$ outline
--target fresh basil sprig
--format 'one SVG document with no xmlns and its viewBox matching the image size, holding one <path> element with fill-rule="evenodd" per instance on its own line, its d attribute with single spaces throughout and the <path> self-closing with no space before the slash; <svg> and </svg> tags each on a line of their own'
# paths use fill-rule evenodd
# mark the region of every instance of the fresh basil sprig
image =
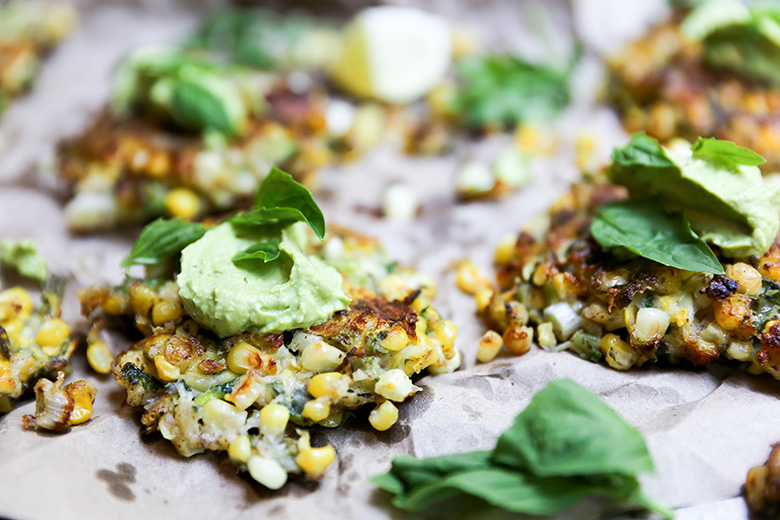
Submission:
<svg viewBox="0 0 780 520">
<path fill-rule="evenodd" d="M 631 200 L 624 202 L 611 203 L 602 206 L 592 221 L 590 230 L 594 239 L 605 249 L 623 247 L 640 256 L 668 266 L 690 271 L 724 274 L 723 267 L 708 245 L 691 230 L 690 224 L 684 214 L 677 212 L 668 212 L 659 202 L 647 200 Z"/>
<path fill-rule="evenodd" d="M 146 226 L 141 232 L 130 253 L 121 264 L 126 269 L 135 264 L 146 265 L 154 265 L 179 253 L 187 246 L 202 237 L 207 230 L 202 224 L 185 221 L 179 218 L 169 219 L 160 218 Z"/>
<path fill-rule="evenodd" d="M 536 515 L 553 515 L 570 507 L 591 494 L 615 500 L 627 506 L 640 506 L 671 519 L 672 512 L 642 494 L 636 474 L 653 471 L 653 465 L 645 444 L 639 433 L 624 421 L 597 397 L 570 380 L 564 380 L 550 382 L 547 387 L 535 395 L 526 409 L 517 416 L 514 424 L 500 437 L 494 450 L 468 453 L 419 460 L 408 456 L 395 457 L 390 472 L 371 479 L 375 485 L 394 494 L 393 505 L 409 511 L 424 511 L 434 504 L 459 497 L 463 499 L 476 498 L 512 512 Z"/>
<path fill-rule="evenodd" d="M 763 164 L 767 161 L 760 155 L 747 148 L 739 146 L 732 142 L 724 140 L 718 140 L 714 138 L 705 139 L 700 136 L 691 148 L 692 153 L 694 158 L 714 161 L 727 166 L 758 166 Z"/>
</svg>

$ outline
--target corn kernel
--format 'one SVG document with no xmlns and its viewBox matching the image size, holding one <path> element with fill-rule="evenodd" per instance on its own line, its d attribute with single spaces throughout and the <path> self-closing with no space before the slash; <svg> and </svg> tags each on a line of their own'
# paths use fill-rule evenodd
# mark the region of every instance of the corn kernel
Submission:
<svg viewBox="0 0 780 520">
<path fill-rule="evenodd" d="M 450 350 L 454 345 L 458 332 L 457 326 L 451 321 L 447 320 L 443 320 L 436 323 L 434 327 L 434 332 L 436 339 L 440 341 L 444 351 Z"/>
<path fill-rule="evenodd" d="M 225 396 L 225 400 L 232 402 L 239 410 L 245 410 L 252 406 L 259 397 L 265 393 L 266 388 L 264 383 L 255 377 L 251 377 L 253 373 L 251 372 L 244 377 L 240 385 L 234 387 L 233 391 L 229 394 Z"/>
<path fill-rule="evenodd" d="M 377 431 L 386 431 L 397 422 L 399 413 L 397 407 L 390 401 L 386 401 L 381 404 L 372 410 L 369 416 L 369 422 Z"/>
<path fill-rule="evenodd" d="M 317 372 L 331 371 L 339 367 L 345 357 L 345 353 L 333 346 L 321 341 L 316 341 L 306 346 L 301 355 L 301 363 L 304 369 Z"/>
<path fill-rule="evenodd" d="M 498 354 L 503 344 L 503 337 L 494 331 L 490 330 L 483 335 L 478 344 L 477 357 L 478 361 L 485 363 L 492 361 Z"/>
<path fill-rule="evenodd" d="M 176 320 L 182 316 L 182 309 L 181 304 L 175 301 L 159 301 L 153 305 L 152 316 L 152 320 L 155 326 L 159 326 L 169 321 Z"/>
<path fill-rule="evenodd" d="M 491 289 L 483 289 L 478 291 L 475 295 L 475 301 L 478 313 L 484 312 L 488 307 L 490 303 L 494 293 Z"/>
<path fill-rule="evenodd" d="M 33 304 L 29 294 L 26 290 L 20 287 L 14 287 L 0 292 L 0 325 L 4 326 L 9 322 L 17 318 L 26 318 L 32 310 Z"/>
<path fill-rule="evenodd" d="M 9 394 L 15 392 L 17 385 L 17 381 L 12 372 L 9 361 L 0 358 L 0 394 Z"/>
<path fill-rule="evenodd" d="M 130 285 L 128 290 L 130 305 L 135 313 L 142 316 L 147 316 L 152 309 L 157 299 L 155 292 L 147 286 L 137 282 Z"/>
<path fill-rule="evenodd" d="M 313 376 L 308 383 L 308 391 L 314 398 L 325 397 L 329 397 L 333 399 L 337 399 L 346 392 L 349 382 L 345 379 L 341 373 L 335 372 L 327 372 Z"/>
<path fill-rule="evenodd" d="M 502 239 L 495 251 L 494 258 L 495 263 L 500 266 L 507 265 L 512 259 L 514 254 L 516 241 L 515 236 L 509 235 Z"/>
<path fill-rule="evenodd" d="M 97 373 L 105 375 L 110 373 L 112 365 L 114 359 L 112 354 L 106 344 L 101 341 L 89 342 L 86 354 L 90 365 Z"/>
<path fill-rule="evenodd" d="M 187 188 L 175 188 L 166 195 L 164 203 L 167 213 L 172 216 L 181 218 L 185 220 L 190 220 L 196 217 L 200 211 L 201 207 L 200 200 L 195 192 Z"/>
<path fill-rule="evenodd" d="M 287 473 L 281 465 L 277 461 L 265 458 L 258 455 L 252 455 L 247 461 L 248 470 L 253 479 L 268 488 L 274 490 L 279 489 L 287 482 Z"/>
<path fill-rule="evenodd" d="M 283 405 L 273 403 L 263 407 L 260 412 L 261 426 L 262 433 L 267 436 L 279 436 L 283 434 L 287 426 L 290 415 L 289 410 Z"/>
<path fill-rule="evenodd" d="M 309 477 L 317 478 L 323 475 L 327 469 L 334 460 L 336 454 L 335 449 L 330 445 L 319 448 L 310 448 L 301 450 L 296 457 L 296 462 Z"/>
<path fill-rule="evenodd" d="M 38 330 L 36 337 L 36 342 L 42 347 L 59 347 L 63 342 L 67 340 L 70 334 L 70 326 L 65 322 L 58 318 L 53 318 L 44 322 Z"/>
<path fill-rule="evenodd" d="M 123 315 L 126 311 L 125 307 L 127 302 L 121 298 L 113 294 L 109 294 L 106 299 L 102 305 L 103 311 L 110 315 Z"/>
<path fill-rule="evenodd" d="M 459 368 L 462 362 L 462 355 L 459 349 L 452 349 L 444 354 L 444 359 L 439 359 L 437 363 L 428 367 L 428 371 L 433 375 L 453 372 Z"/>
<path fill-rule="evenodd" d="M 157 373 L 159 379 L 169 382 L 176 381 L 180 375 L 180 370 L 178 366 L 173 365 L 167 361 L 164 355 L 160 354 L 154 357 L 154 362 Z"/>
<path fill-rule="evenodd" d="M 231 441 L 228 447 L 228 454 L 231 460 L 242 463 L 246 463 L 250 457 L 251 453 L 251 443 L 249 437 L 246 435 L 242 435 Z"/>
<path fill-rule="evenodd" d="M 607 334 L 602 338 L 600 346 L 601 350 L 604 355 L 607 362 L 612 368 L 619 370 L 626 370 L 633 366 L 638 359 L 638 354 L 632 350 L 631 346 L 614 334 Z"/>
<path fill-rule="evenodd" d="M 238 374 L 245 374 L 249 369 L 262 365 L 262 353 L 258 349 L 246 342 L 241 342 L 233 347 L 228 354 L 227 359 L 228 368 L 232 371 Z"/>
<path fill-rule="evenodd" d="M 511 325 L 505 330 L 502 338 L 504 346 L 512 353 L 516 355 L 523 355 L 529 351 L 533 338 L 533 329 L 527 326 L 516 324 Z"/>
<path fill-rule="evenodd" d="M 545 322 L 537 325 L 538 342 L 539 346 L 548 349 L 555 347 L 557 341 L 553 329 L 553 324 L 549 322 Z"/>
<path fill-rule="evenodd" d="M 467 260 L 459 261 L 456 267 L 456 283 L 459 289 L 469 294 L 473 295 L 482 290 L 490 288 L 490 284 L 486 278 L 482 275 L 476 265 Z"/>
<path fill-rule="evenodd" d="M 68 421 L 69 425 L 77 425 L 86 422 L 91 416 L 94 402 L 97 391 L 95 387 L 87 381 L 79 380 L 65 386 L 64 389 L 70 396 L 73 401 L 74 405 Z"/>
<path fill-rule="evenodd" d="M 665 333 L 670 323 L 670 318 L 668 314 L 660 309 L 648 307 L 639 309 L 636 316 L 635 328 L 632 334 L 632 340 L 640 344 L 648 343 L 661 338 Z"/>
<path fill-rule="evenodd" d="M 728 297 L 714 302 L 715 316 L 716 320 L 719 325 L 726 330 L 733 330 L 737 328 L 751 316 L 750 301 L 747 296 L 739 293 L 735 293 Z"/>
<path fill-rule="evenodd" d="M 302 413 L 302 416 L 316 422 L 324 421 L 330 414 L 330 403 L 328 399 L 324 397 L 320 397 L 309 401 L 305 403 Z"/>
<path fill-rule="evenodd" d="M 203 416 L 204 422 L 212 425 L 218 430 L 222 431 L 240 428 L 246 421 L 247 415 L 247 411 L 242 411 L 225 401 L 220 399 L 212 398 L 203 405 Z"/>
<path fill-rule="evenodd" d="M 411 395 L 417 390 L 409 378 L 401 369 L 392 369 L 382 374 L 376 383 L 375 388 L 375 392 L 383 397 L 397 402 L 401 402 Z"/>
<path fill-rule="evenodd" d="M 738 262 L 734 264 L 726 266 L 726 275 L 738 283 L 738 292 L 752 296 L 760 293 L 762 286 L 762 276 L 755 268 L 748 264 L 743 262 Z"/>
<path fill-rule="evenodd" d="M 395 325 L 388 330 L 385 337 L 380 342 L 380 346 L 385 349 L 393 352 L 401 350 L 408 344 L 409 340 L 407 333 L 401 326 Z"/>
</svg>

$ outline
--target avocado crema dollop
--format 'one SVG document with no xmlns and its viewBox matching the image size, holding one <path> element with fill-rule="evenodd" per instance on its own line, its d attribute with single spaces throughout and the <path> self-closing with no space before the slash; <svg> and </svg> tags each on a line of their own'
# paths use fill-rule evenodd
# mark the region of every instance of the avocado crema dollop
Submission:
<svg viewBox="0 0 780 520">
<path fill-rule="evenodd" d="M 771 246 L 780 229 L 780 186 L 765 183 L 757 166 L 736 165 L 695 157 L 684 141 L 674 146 L 662 149 L 662 156 L 656 158 L 651 165 L 613 163 L 608 170 L 609 179 L 628 188 L 631 198 L 657 200 L 671 209 L 683 212 L 690 222 L 691 228 L 706 242 L 719 246 L 722 254 L 727 257 L 737 258 L 764 254 Z"/>
<path fill-rule="evenodd" d="M 197 322 L 223 337 L 247 331 L 255 333 L 278 333 L 289 330 L 307 327 L 325 320 L 335 312 L 346 308 L 350 300 L 342 289 L 342 276 L 318 257 L 306 254 L 306 224 L 298 222 L 275 233 L 239 235 L 230 223 L 224 223 L 211 229 L 201 238 L 185 248 L 181 256 L 181 271 L 177 277 L 181 298 L 186 310 Z M 231 261 L 234 255 L 259 241 L 259 240 L 279 240 L 280 256 L 274 260 L 238 266 Z"/>
<path fill-rule="evenodd" d="M 713 68 L 729 70 L 748 77 L 780 85 L 780 5 L 775 2 L 759 2 L 748 4 L 735 0 L 711 0 L 700 4 L 687 16 L 682 25 L 682 31 L 689 39 L 702 41 L 704 61 Z"/>
</svg>

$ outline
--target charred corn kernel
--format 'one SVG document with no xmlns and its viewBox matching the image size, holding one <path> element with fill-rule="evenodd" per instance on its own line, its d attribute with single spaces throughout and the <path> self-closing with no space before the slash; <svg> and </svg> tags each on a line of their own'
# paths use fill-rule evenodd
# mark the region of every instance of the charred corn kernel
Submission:
<svg viewBox="0 0 780 520">
<path fill-rule="evenodd" d="M 459 349 L 454 348 L 444 354 L 443 359 L 440 357 L 437 363 L 433 364 L 428 367 L 428 371 L 433 375 L 453 372 L 459 368 L 462 362 L 462 355 Z"/>
<path fill-rule="evenodd" d="M 16 379 L 13 375 L 10 365 L 10 362 L 4 359 L 0 359 L 0 394 L 9 394 L 15 391 L 16 387 Z"/>
<path fill-rule="evenodd" d="M 252 455 L 247 461 L 248 470 L 253 479 L 268 488 L 274 490 L 279 489 L 287 482 L 287 472 L 277 461 L 257 455 Z"/>
<path fill-rule="evenodd" d="M 20 287 L 13 287 L 0 292 L 0 325 L 4 326 L 8 322 L 18 318 L 24 319 L 29 315 L 33 308 L 33 304 L 29 294 L 26 290 Z"/>
<path fill-rule="evenodd" d="M 330 403 L 328 399 L 329 398 L 322 397 L 308 401 L 305 404 L 302 412 L 302 416 L 316 422 L 324 421 L 330 414 Z"/>
<path fill-rule="evenodd" d="M 512 353 L 516 355 L 523 355 L 529 351 L 533 338 L 533 329 L 530 327 L 517 324 L 512 324 L 504 332 L 502 337 L 504 346 Z"/>
<path fill-rule="evenodd" d="M 71 425 L 77 425 L 86 422 L 91 416 L 97 390 L 92 384 L 86 381 L 80 380 L 69 384 L 64 387 L 65 391 L 69 394 L 74 404 L 68 422 Z"/>
<path fill-rule="evenodd" d="M 398 351 L 406 347 L 409 342 L 408 336 L 405 330 L 399 325 L 395 325 L 388 330 L 385 337 L 380 340 L 380 346 L 385 349 L 393 352 Z"/>
<path fill-rule="evenodd" d="M 476 265 L 467 260 L 461 260 L 456 267 L 456 283 L 459 289 L 465 292 L 473 295 L 482 290 L 490 288 L 490 283 L 480 272 Z"/>
<path fill-rule="evenodd" d="M 258 349 L 246 342 L 242 342 L 235 345 L 228 354 L 227 359 L 228 368 L 232 371 L 238 374 L 244 374 L 251 368 L 260 366 L 262 359 L 262 354 Z"/>
<path fill-rule="evenodd" d="M 213 425 L 217 429 L 222 431 L 238 429 L 245 423 L 248 415 L 246 411 L 242 411 L 224 400 L 212 398 L 203 405 L 203 419 L 205 423 Z"/>
<path fill-rule="evenodd" d="M 153 304 L 152 316 L 152 320 L 155 326 L 161 325 L 169 321 L 176 320 L 182 316 L 182 309 L 181 304 L 175 301 L 161 301 Z"/>
<path fill-rule="evenodd" d="M 436 339 L 440 341 L 442 346 L 442 349 L 446 351 L 452 349 L 453 346 L 458 333 L 457 327 L 451 320 L 440 320 L 434 327 L 434 332 Z"/>
<path fill-rule="evenodd" d="M 201 207 L 200 200 L 195 192 L 187 188 L 176 188 L 167 193 L 165 200 L 165 207 L 168 214 L 173 217 L 178 217 L 186 220 L 190 220 L 196 217 L 200 211 Z"/>
<path fill-rule="evenodd" d="M 323 475 L 330 465 L 335 459 L 336 454 L 335 449 L 330 445 L 318 448 L 310 448 L 301 450 L 296 457 L 296 462 L 309 477 L 317 478 Z"/>
<path fill-rule="evenodd" d="M 231 441 L 228 447 L 228 454 L 231 460 L 242 463 L 246 463 L 250 457 L 251 453 L 251 443 L 249 437 L 246 435 L 242 435 Z"/>
<path fill-rule="evenodd" d="M 157 297 L 154 291 L 148 287 L 139 283 L 135 283 L 130 286 L 128 290 L 130 306 L 136 314 L 143 316 L 147 316 L 152 309 L 157 299 Z"/>
<path fill-rule="evenodd" d="M 283 434 L 287 426 L 290 415 L 289 410 L 283 405 L 273 403 L 263 407 L 260 412 L 261 428 L 262 433 L 267 436 L 279 436 Z"/>
<path fill-rule="evenodd" d="M 407 397 L 411 395 L 417 390 L 407 375 L 401 369 L 392 369 L 382 374 L 376 383 L 375 388 L 375 392 L 385 398 L 393 401 L 400 402 L 404 401 Z"/>
<path fill-rule="evenodd" d="M 157 372 L 158 378 L 164 381 L 170 382 L 175 381 L 180 377 L 180 370 L 178 366 L 173 365 L 167 361 L 164 355 L 160 354 L 154 357 L 154 362 Z"/>
<path fill-rule="evenodd" d="M 605 359 L 610 366 L 618 370 L 627 370 L 637 361 L 638 357 L 637 353 L 633 351 L 630 345 L 614 334 L 607 334 L 602 338 L 600 347 Z"/>
<path fill-rule="evenodd" d="M 310 379 L 307 387 L 308 391 L 314 398 L 327 397 L 334 399 L 338 398 L 346 392 L 349 382 L 344 378 L 343 374 L 336 372 L 327 372 L 316 375 Z"/>
<path fill-rule="evenodd" d="M 86 354 L 88 362 L 93 369 L 100 374 L 106 375 L 110 373 L 114 358 L 107 345 L 102 340 L 89 343 Z"/>
<path fill-rule="evenodd" d="M 483 312 L 488 307 L 493 296 L 493 291 L 490 289 L 483 289 L 478 291 L 475 295 L 475 300 L 478 313 L 479 312 Z"/>
<path fill-rule="evenodd" d="M 752 295 L 756 295 L 761 291 L 762 285 L 762 275 L 753 267 L 747 263 L 740 262 L 726 266 L 726 275 L 738 283 L 738 292 L 743 294 Z"/>
<path fill-rule="evenodd" d="M 507 265 L 512 259 L 514 254 L 516 241 L 515 237 L 509 234 L 502 239 L 495 251 L 494 258 L 495 263 L 500 266 Z"/>
<path fill-rule="evenodd" d="M 554 334 L 552 322 L 545 322 L 537 325 L 538 342 L 541 347 L 548 349 L 555 347 L 557 341 Z"/>
<path fill-rule="evenodd" d="M 68 340 L 70 333 L 70 326 L 65 322 L 58 318 L 53 318 L 44 322 L 38 330 L 36 337 L 36 342 L 42 347 L 59 347 L 63 342 Z"/>
<path fill-rule="evenodd" d="M 317 372 L 331 371 L 337 368 L 343 361 L 346 355 L 340 350 L 322 341 L 316 341 L 306 346 L 301 355 L 301 363 L 304 369 Z"/>
<path fill-rule="evenodd" d="M 478 344 L 477 357 L 478 361 L 485 363 L 492 361 L 498 354 L 503 345 L 503 337 L 494 331 L 490 330 L 483 335 Z"/>
<path fill-rule="evenodd" d="M 749 318 L 751 314 L 750 301 L 746 295 L 735 293 L 728 297 L 714 302 L 715 317 L 718 324 L 726 330 L 734 330 Z"/>
<path fill-rule="evenodd" d="M 251 376 L 252 372 L 243 377 L 241 384 L 234 388 L 232 392 L 225 396 L 225 400 L 232 402 L 239 410 L 245 410 L 252 406 L 259 397 L 264 394 L 266 387 L 264 383 L 257 378 Z"/>
<path fill-rule="evenodd" d="M 386 431 L 397 422 L 399 413 L 397 408 L 391 401 L 386 401 L 373 409 L 369 416 L 369 422 L 377 431 Z"/>
<path fill-rule="evenodd" d="M 670 324 L 670 318 L 668 314 L 662 310 L 648 307 L 639 309 L 636 316 L 635 328 L 631 336 L 633 341 L 639 344 L 643 344 L 658 340 L 664 335 Z"/>
</svg>

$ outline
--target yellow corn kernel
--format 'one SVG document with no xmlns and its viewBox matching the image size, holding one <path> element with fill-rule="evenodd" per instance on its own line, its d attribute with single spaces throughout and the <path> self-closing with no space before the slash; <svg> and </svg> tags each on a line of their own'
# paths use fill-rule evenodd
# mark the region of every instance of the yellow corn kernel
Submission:
<svg viewBox="0 0 780 520">
<path fill-rule="evenodd" d="M 487 363 L 495 359 L 503 345 L 503 337 L 494 331 L 490 330 L 483 335 L 478 344 L 477 356 L 477 360 L 483 363 Z"/>
<path fill-rule="evenodd" d="M 228 447 L 228 454 L 231 460 L 241 463 L 246 463 L 250 457 L 251 453 L 251 443 L 249 437 L 246 435 L 242 435 L 231 441 Z"/>
<path fill-rule="evenodd" d="M 369 422 L 377 431 L 386 431 L 397 422 L 399 413 L 397 407 L 390 401 L 386 401 L 381 404 L 372 410 L 369 416 Z"/>
<path fill-rule="evenodd" d="M 393 352 L 401 350 L 408 344 L 409 340 L 407 333 L 401 326 L 395 325 L 388 330 L 385 337 L 380 340 L 380 346 L 385 349 Z"/>
<path fill-rule="evenodd" d="M 606 334 L 601 341 L 600 348 L 605 357 L 605 359 L 610 366 L 618 370 L 626 370 L 632 367 L 638 359 L 638 354 L 634 352 L 630 345 L 614 334 Z"/>
<path fill-rule="evenodd" d="M 77 425 L 86 422 L 91 416 L 97 390 L 92 384 L 86 381 L 78 380 L 65 386 L 64 389 L 72 399 L 74 404 L 68 422 L 71 425 Z"/>
<path fill-rule="evenodd" d="M 290 415 L 289 410 L 283 405 L 273 403 L 263 407 L 260 412 L 261 428 L 262 433 L 267 436 L 279 436 L 283 434 L 287 426 Z"/>
<path fill-rule="evenodd" d="M 348 383 L 344 378 L 342 374 L 337 372 L 327 372 L 316 375 L 310 379 L 307 388 L 309 393 L 315 398 L 324 397 L 329 397 L 333 399 L 338 399 L 342 394 L 346 392 L 346 387 Z"/>
<path fill-rule="evenodd" d="M 167 361 L 164 355 L 160 354 L 154 357 L 154 362 L 158 377 L 160 379 L 167 382 L 176 381 L 180 375 L 180 370 L 178 366 L 173 365 Z"/>
<path fill-rule="evenodd" d="M 330 414 L 330 403 L 328 399 L 329 398 L 322 397 L 308 401 L 305 404 L 302 412 L 302 416 L 316 422 L 324 421 Z"/>
<path fill-rule="evenodd" d="M 319 448 L 310 448 L 301 450 L 296 457 L 296 462 L 309 477 L 316 478 L 322 476 L 330 465 L 335 460 L 336 450 L 330 445 Z"/>
<path fill-rule="evenodd" d="M 86 353 L 89 364 L 97 373 L 105 375 L 111 373 L 112 364 L 114 359 L 112 354 L 107 345 L 101 341 L 89 342 Z"/>
<path fill-rule="evenodd" d="M 0 359 L 0 394 L 10 394 L 16 390 L 16 378 L 13 376 L 9 361 L 4 359 Z"/>
<path fill-rule="evenodd" d="M 762 276 L 755 268 L 748 264 L 743 262 L 739 262 L 726 266 L 726 275 L 738 283 L 738 292 L 743 294 L 752 295 L 756 295 L 761 291 L 762 285 Z"/>
<path fill-rule="evenodd" d="M 182 307 L 178 302 L 172 301 L 161 301 L 154 304 L 152 312 L 152 321 L 155 326 L 159 326 L 169 321 L 175 320 L 181 317 L 182 313 Z"/>
<path fill-rule="evenodd" d="M 507 265 L 512 259 L 514 255 L 516 240 L 514 236 L 508 235 L 502 239 L 495 251 L 494 258 L 495 263 L 500 266 Z"/>
<path fill-rule="evenodd" d="M 555 347 L 557 343 L 553 330 L 553 325 L 549 322 L 545 322 L 537 325 L 538 342 L 539 346 L 548 349 Z"/>
<path fill-rule="evenodd" d="M 29 294 L 26 290 L 20 287 L 14 287 L 0 292 L 0 325 L 4 326 L 9 322 L 17 318 L 26 318 L 32 310 L 33 304 Z"/>
<path fill-rule="evenodd" d="M 240 428 L 246 421 L 247 415 L 247 411 L 242 411 L 225 401 L 220 399 L 212 398 L 203 405 L 203 418 L 205 423 L 213 425 L 217 429 L 221 431 Z"/>
<path fill-rule="evenodd" d="M 265 458 L 258 455 L 252 455 L 247 461 L 248 470 L 253 479 L 268 488 L 274 490 L 279 489 L 287 482 L 287 473 L 283 467 L 275 460 Z"/>
<path fill-rule="evenodd" d="M 53 318 L 44 322 L 38 330 L 36 337 L 36 342 L 42 347 L 59 347 L 63 342 L 67 340 L 70 334 L 70 326 L 65 322 L 58 318 Z"/>
<path fill-rule="evenodd" d="M 490 288 L 490 283 L 480 272 L 476 265 L 468 260 L 462 260 L 456 264 L 456 283 L 459 289 L 469 294 L 473 295 L 482 290 Z"/>
<path fill-rule="evenodd" d="M 444 351 L 450 350 L 453 346 L 458 333 L 457 327 L 451 320 L 443 320 L 436 323 L 434 327 L 434 332 L 436 339 L 440 341 Z"/>
<path fill-rule="evenodd" d="M 523 355 L 529 351 L 533 338 L 533 329 L 530 327 L 517 324 L 511 324 L 504 332 L 502 337 L 504 346 L 512 353 L 516 355 Z"/>
<path fill-rule="evenodd" d="M 401 369 L 392 369 L 382 374 L 379 378 L 375 385 L 375 392 L 383 397 L 397 402 L 401 402 L 411 395 L 417 390 L 407 375 Z"/>
<path fill-rule="evenodd" d="M 102 306 L 104 312 L 110 315 L 123 315 L 126 311 L 126 306 L 127 302 L 121 298 L 113 294 L 109 294 L 106 299 Z"/>
<path fill-rule="evenodd" d="M 233 347 L 228 354 L 227 359 L 228 368 L 232 371 L 238 374 L 244 374 L 251 368 L 260 366 L 262 359 L 262 354 L 259 349 L 245 342 L 241 342 Z"/>
<path fill-rule="evenodd" d="M 478 291 L 475 295 L 475 301 L 478 313 L 484 312 L 488 307 L 490 303 L 493 296 L 493 290 L 489 289 L 483 289 Z"/>
<path fill-rule="evenodd" d="M 174 188 L 166 195 L 164 203 L 167 213 L 172 216 L 181 218 L 185 220 L 190 220 L 196 217 L 200 211 L 201 207 L 200 200 L 195 192 L 187 188 Z"/>
<path fill-rule="evenodd" d="M 346 355 L 339 349 L 321 341 L 316 341 L 306 346 L 301 355 L 301 363 L 304 369 L 317 372 L 332 371 L 340 366 Z"/>
<path fill-rule="evenodd" d="M 746 295 L 736 293 L 728 297 L 714 302 L 715 316 L 716 320 L 719 325 L 726 330 L 730 331 L 735 329 L 751 317 L 750 300 Z"/>
<path fill-rule="evenodd" d="M 443 359 L 439 358 L 436 364 L 434 364 L 428 367 L 428 370 L 432 375 L 450 373 L 458 369 L 462 362 L 462 355 L 459 349 L 454 348 L 444 354 Z"/>
<path fill-rule="evenodd" d="M 142 316 L 147 316 L 152 309 L 157 300 L 157 296 L 153 290 L 146 286 L 140 283 L 133 283 L 128 290 L 130 305 L 135 313 Z"/>
<path fill-rule="evenodd" d="M 232 402 L 239 410 L 246 410 L 255 403 L 259 397 L 265 393 L 266 389 L 265 384 L 258 378 L 253 376 L 253 371 L 244 376 L 240 385 L 235 386 L 232 392 L 225 396 L 225 400 Z"/>
</svg>

